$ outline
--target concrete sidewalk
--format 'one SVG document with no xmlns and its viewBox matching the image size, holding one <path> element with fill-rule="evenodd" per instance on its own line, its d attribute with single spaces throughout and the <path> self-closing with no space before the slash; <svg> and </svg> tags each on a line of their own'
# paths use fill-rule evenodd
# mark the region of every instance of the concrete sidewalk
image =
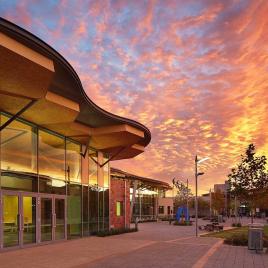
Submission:
<svg viewBox="0 0 268 268">
<path fill-rule="evenodd" d="M 145 223 L 139 225 L 140 231 L 136 233 L 132 233 L 104 238 L 92 237 L 59 243 L 0 253 L 0 267 L 3 268 L 17 267 L 22 268 L 62 268 L 77 267 L 75 268 L 94 267 L 129 267 L 133 268 L 144 267 L 192 267 L 196 268 L 207 267 L 253 267 L 268 268 L 268 254 L 257 254 L 250 252 L 244 247 L 235 247 L 222 245 L 222 240 L 209 237 L 194 238 L 194 226 L 174 226 L 167 223 Z"/>
</svg>

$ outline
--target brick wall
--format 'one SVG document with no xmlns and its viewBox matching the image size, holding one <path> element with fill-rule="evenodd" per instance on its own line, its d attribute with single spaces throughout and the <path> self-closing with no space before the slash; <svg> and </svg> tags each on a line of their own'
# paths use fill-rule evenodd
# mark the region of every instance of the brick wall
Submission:
<svg viewBox="0 0 268 268">
<path fill-rule="evenodd" d="M 113 177 L 111 178 L 110 191 L 110 220 L 111 228 L 121 228 L 125 227 L 125 215 L 126 217 L 126 226 L 129 227 L 130 225 L 130 185 L 129 181 L 126 181 L 126 205 L 125 202 L 125 181 L 121 179 L 117 179 Z M 116 216 L 116 202 L 119 201 L 123 202 L 123 212 L 124 210 L 123 216 Z"/>
</svg>

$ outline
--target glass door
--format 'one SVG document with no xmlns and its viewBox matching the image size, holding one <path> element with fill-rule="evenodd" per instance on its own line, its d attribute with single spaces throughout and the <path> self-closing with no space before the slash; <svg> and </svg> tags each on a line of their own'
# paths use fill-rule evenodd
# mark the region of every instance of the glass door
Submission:
<svg viewBox="0 0 268 268">
<path fill-rule="evenodd" d="M 15 193 L 8 193 L 4 192 L 2 196 L 2 203 L 3 231 L 3 247 L 5 248 L 10 247 L 19 246 L 20 242 L 20 238 L 21 222 L 20 208 L 19 195 Z"/>
<path fill-rule="evenodd" d="M 11 191 L 2 191 L 0 194 L 1 201 L 0 214 L 0 220 L 2 217 L 2 224 L 0 227 L 0 237 L 2 241 L 2 245 L 0 247 L 6 248 L 17 247 L 21 247 L 40 242 L 47 242 L 66 239 L 66 201 L 65 197 L 54 195 L 43 195 L 31 193 Z"/>
<path fill-rule="evenodd" d="M 62 240 L 66 238 L 66 211 L 65 198 L 63 197 L 52 195 L 40 196 L 40 232 L 41 242 L 45 242 L 57 240 Z"/>
<path fill-rule="evenodd" d="M 22 244 L 24 245 L 29 244 L 36 243 L 37 239 L 36 238 L 36 226 L 37 206 L 37 197 L 35 196 L 22 195 L 22 214 L 21 212 L 22 218 Z"/>
<path fill-rule="evenodd" d="M 52 198 L 50 197 L 41 197 L 40 200 L 40 220 L 41 242 L 50 241 L 51 241 L 53 237 L 52 238 L 53 231 L 52 233 L 53 227 L 53 223 L 52 202 Z"/>
<path fill-rule="evenodd" d="M 56 240 L 60 240 L 65 239 L 66 235 L 65 234 L 65 229 L 66 224 L 65 219 L 65 199 L 57 198 L 55 198 L 54 201 L 54 224 L 55 228 L 54 233 L 55 231 L 54 239 Z"/>
<path fill-rule="evenodd" d="M 30 193 L 24 193 L 9 191 L 2 191 L 2 228 L 3 246 L 4 248 L 15 247 L 21 247 L 24 245 L 36 243 L 36 235 L 37 203 L 37 198 L 34 194 Z"/>
</svg>

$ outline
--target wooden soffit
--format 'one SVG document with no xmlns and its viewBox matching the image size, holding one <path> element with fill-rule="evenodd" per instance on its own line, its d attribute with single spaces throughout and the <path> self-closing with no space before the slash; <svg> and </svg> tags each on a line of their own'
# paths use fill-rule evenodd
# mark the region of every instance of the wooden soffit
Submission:
<svg viewBox="0 0 268 268">
<path fill-rule="evenodd" d="M 138 143 L 140 140 L 144 138 L 144 132 L 141 131 L 133 127 L 126 124 L 121 124 L 123 125 L 118 125 L 91 129 L 90 135 L 91 137 L 90 145 L 95 148 L 99 150 L 100 150 L 117 147 L 122 146 L 126 146 L 132 144 Z"/>
<path fill-rule="evenodd" d="M 75 102 L 54 93 L 48 91 L 43 99 L 38 100 L 32 107 L 23 114 L 24 118 L 39 125 L 58 132 L 59 133 L 64 135 L 63 131 L 56 131 L 60 129 L 57 125 L 61 125 L 67 128 L 69 127 L 69 124 L 73 123 L 78 115 L 80 110 L 79 108 L 79 104 Z"/>
<path fill-rule="evenodd" d="M 145 148 L 142 146 L 138 144 L 133 144 L 135 145 L 129 145 L 131 146 L 113 148 L 105 150 L 102 150 L 107 153 L 108 153 L 112 156 L 114 155 L 116 156 L 111 159 L 114 160 L 119 160 L 132 158 L 144 152 Z M 118 154 L 116 153 L 119 152 Z"/>
<path fill-rule="evenodd" d="M 1 68 L 0 77 L 0 92 L 31 99 L 38 99 L 44 97 L 52 80 L 54 72 L 54 66 L 53 61 L 45 57 L 39 53 L 27 47 L 2 33 L 0 33 L 0 64 Z"/>
</svg>

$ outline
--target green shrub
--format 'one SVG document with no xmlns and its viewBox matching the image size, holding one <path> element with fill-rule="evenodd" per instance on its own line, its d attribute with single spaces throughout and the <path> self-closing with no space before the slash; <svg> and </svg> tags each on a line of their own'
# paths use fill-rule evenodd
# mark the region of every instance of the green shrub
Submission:
<svg viewBox="0 0 268 268">
<path fill-rule="evenodd" d="M 227 244 L 237 246 L 247 246 L 248 244 L 248 239 L 247 234 L 241 233 L 237 233 L 230 237 L 225 238 L 224 243 Z"/>
<path fill-rule="evenodd" d="M 232 227 L 242 227 L 241 223 L 232 223 Z"/>
<path fill-rule="evenodd" d="M 170 221 L 170 220 L 174 221 L 176 219 L 174 217 L 170 217 L 166 216 L 167 217 L 158 218 L 162 221 Z"/>
<path fill-rule="evenodd" d="M 181 222 L 176 221 L 172 224 L 174 225 L 181 226 L 191 226 L 192 224 L 192 222 L 191 221 L 187 221 Z"/>
<path fill-rule="evenodd" d="M 123 234 L 124 233 L 136 232 L 139 230 L 136 228 L 117 228 L 119 229 L 114 229 L 98 231 L 90 234 L 95 235 L 99 237 L 103 237 L 107 236 Z"/>
</svg>

